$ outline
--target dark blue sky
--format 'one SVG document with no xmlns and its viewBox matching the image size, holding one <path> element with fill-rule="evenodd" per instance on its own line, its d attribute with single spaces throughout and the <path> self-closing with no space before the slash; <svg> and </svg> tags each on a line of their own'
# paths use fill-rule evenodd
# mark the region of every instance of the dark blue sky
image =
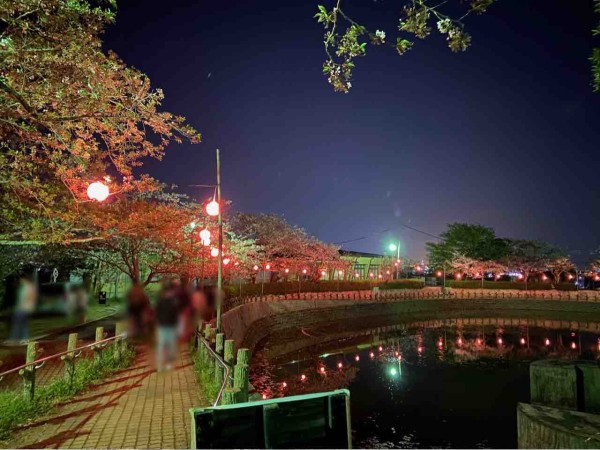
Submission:
<svg viewBox="0 0 600 450">
<path fill-rule="evenodd" d="M 387 48 L 369 46 L 367 57 L 358 60 L 352 91 L 347 95 L 334 93 L 321 72 L 324 55 L 322 45 L 323 30 L 313 19 L 318 0 L 173 0 L 163 2 L 121 0 L 116 24 L 106 34 L 106 47 L 115 51 L 128 63 L 149 74 L 154 86 L 165 90 L 165 109 L 184 116 L 204 135 L 200 145 L 172 145 L 163 161 L 147 163 L 147 171 L 164 181 L 184 186 L 214 181 L 214 148 L 221 148 L 223 164 L 223 195 L 233 200 L 235 210 L 280 213 L 325 241 L 336 242 L 368 237 L 343 246 L 349 249 L 380 252 L 391 235 L 403 240 L 402 254 L 422 258 L 427 237 L 399 226 L 401 222 L 437 235 L 451 222 L 474 222 L 494 227 L 500 236 L 548 240 L 566 247 L 578 260 L 600 245 L 599 175 L 600 95 L 591 93 L 589 58 L 594 41 L 590 33 L 594 20 L 591 0 L 501 0 L 484 15 L 470 18 L 467 23 L 474 44 L 466 53 L 452 54 L 438 34 L 418 43 L 402 58 Z M 399 0 L 345 0 L 347 10 L 371 29 L 382 29 L 392 36 L 397 26 Z M 207 193 L 187 190 L 200 198 Z"/>
</svg>

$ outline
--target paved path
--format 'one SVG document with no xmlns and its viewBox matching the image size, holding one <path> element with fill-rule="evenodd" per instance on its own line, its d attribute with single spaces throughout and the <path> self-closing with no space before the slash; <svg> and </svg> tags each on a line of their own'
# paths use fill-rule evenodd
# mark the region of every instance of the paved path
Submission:
<svg viewBox="0 0 600 450">
<path fill-rule="evenodd" d="M 182 346 L 174 371 L 158 373 L 152 366 L 151 355 L 146 347 L 139 350 L 134 366 L 120 371 L 111 378 L 97 384 L 85 392 L 59 406 L 52 415 L 37 420 L 20 428 L 4 446 L 13 448 L 189 448 L 190 432 L 190 420 L 188 411 L 190 407 L 206 405 L 207 401 L 200 396 L 187 347 Z"/>
</svg>

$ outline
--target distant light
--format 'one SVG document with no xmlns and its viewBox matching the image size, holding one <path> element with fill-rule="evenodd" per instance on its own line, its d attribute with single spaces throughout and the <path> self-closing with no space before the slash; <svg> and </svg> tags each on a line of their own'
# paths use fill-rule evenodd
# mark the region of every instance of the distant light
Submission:
<svg viewBox="0 0 600 450">
<path fill-rule="evenodd" d="M 443 347 L 443 341 L 440 339 L 438 342 L 438 347 L 441 348 Z"/>
<path fill-rule="evenodd" d="M 463 341 L 462 342 L 462 338 L 459 337 L 457 340 L 457 344 L 460 346 L 461 346 Z"/>
<path fill-rule="evenodd" d="M 389 275 L 390 273 L 389 269 L 388 271 L 387 269 L 386 274 Z"/>
<path fill-rule="evenodd" d="M 358 277 L 356 278 L 360 277 L 360 275 L 357 271 L 357 273 L 355 273 L 355 277 Z"/>
<path fill-rule="evenodd" d="M 326 275 L 326 271 L 322 270 L 324 271 L 321 271 L 321 275 L 324 276 Z"/>
<path fill-rule="evenodd" d="M 342 362 L 338 362 L 337 366 L 340 370 L 343 366 L 343 363 Z"/>
<path fill-rule="evenodd" d="M 402 360 L 402 355 L 398 355 L 398 360 Z"/>
<path fill-rule="evenodd" d="M 500 336 L 497 340 L 498 345 L 502 345 L 503 344 L 503 340 Z"/>
<path fill-rule="evenodd" d="M 109 195 L 109 187 L 105 184 L 101 182 L 97 181 L 90 184 L 87 189 L 87 194 L 90 199 L 100 202 L 104 201 Z"/>
<path fill-rule="evenodd" d="M 262 395 L 262 399 L 265 400 L 267 399 L 267 395 L 263 393 Z"/>
<path fill-rule="evenodd" d="M 344 272 L 342 271 L 344 270 L 339 270 L 338 273 L 339 276 L 342 276 Z"/>
<path fill-rule="evenodd" d="M 326 370 L 324 366 L 321 366 L 320 368 L 320 372 L 323 373 L 325 373 Z"/>
<path fill-rule="evenodd" d="M 371 271 L 371 273 L 369 273 L 369 277 L 374 277 L 374 275 Z"/>
<path fill-rule="evenodd" d="M 420 345 L 417 349 L 418 353 L 422 353 L 423 349 Z"/>
<path fill-rule="evenodd" d="M 598 275 L 597 274 L 594 278 L 595 281 L 600 281 L 600 276 Z"/>
<path fill-rule="evenodd" d="M 197 222 L 193 221 L 190 223 L 190 226 L 193 230 L 196 226 L 196 223 Z"/>
<path fill-rule="evenodd" d="M 394 250 L 395 252 L 398 248 L 396 244 L 391 243 L 390 245 L 389 243 L 388 249 L 393 252 Z"/>
<path fill-rule="evenodd" d="M 259 267 L 258 265 L 254 265 L 253 268 L 254 271 L 258 271 Z"/>
<path fill-rule="evenodd" d="M 521 337 L 520 341 L 521 345 L 525 345 L 526 341 L 525 338 Z"/>
<path fill-rule="evenodd" d="M 371 351 L 369 355 L 371 357 L 369 358 L 374 358 L 375 354 L 374 356 L 374 352 Z"/>
<path fill-rule="evenodd" d="M 199 232 L 199 236 L 201 240 L 209 240 L 211 236 L 211 234 L 209 230 L 205 228 Z"/>
<path fill-rule="evenodd" d="M 300 381 L 305 381 L 306 379 L 306 375 L 304 374 L 302 374 L 300 378 L 302 380 Z"/>
<path fill-rule="evenodd" d="M 217 257 L 219 254 L 219 250 L 217 248 L 213 247 L 210 251 L 210 255 L 213 257 Z"/>
<path fill-rule="evenodd" d="M 572 280 L 573 279 L 573 275 L 571 274 L 569 274 L 568 277 L 569 280 Z"/>
<path fill-rule="evenodd" d="M 307 273 L 307 269 L 303 269 L 302 272 L 304 274 L 306 274 Z"/>
<path fill-rule="evenodd" d="M 378 349 L 380 352 L 384 349 L 383 348 L 382 346 L 379 346 Z"/>
<path fill-rule="evenodd" d="M 271 269 L 271 265 L 269 264 L 268 263 L 265 267 L 266 270 L 270 270 Z"/>
<path fill-rule="evenodd" d="M 205 208 L 206 212 L 209 216 L 217 216 L 219 213 L 219 203 L 215 200 L 214 199 L 208 203 Z"/>
<path fill-rule="evenodd" d="M 397 373 L 397 369 L 393 367 L 393 368 L 390 369 L 390 373 L 392 376 L 396 376 L 398 372 Z"/>
<path fill-rule="evenodd" d="M 441 277 L 442 276 L 442 272 L 441 271 L 437 271 L 436 275 L 438 276 L 436 277 Z"/>
<path fill-rule="evenodd" d="M 379 273 L 378 278 L 382 279 L 380 278 L 382 278 L 384 277 L 380 274 Z"/>
<path fill-rule="evenodd" d="M 476 344 L 479 345 L 481 345 L 482 341 L 480 338 L 477 338 L 476 340 Z"/>
<path fill-rule="evenodd" d="M 285 388 L 287 387 L 287 383 L 285 381 L 282 383 L 282 387 Z"/>
<path fill-rule="evenodd" d="M 544 280 L 544 281 L 548 279 L 548 278 L 545 274 L 542 276 L 542 280 Z"/>
<path fill-rule="evenodd" d="M 545 340 L 545 345 L 548 346 L 550 345 L 550 341 L 547 337 Z"/>
<path fill-rule="evenodd" d="M 459 280 L 462 278 L 462 275 L 460 274 L 456 274 L 455 277 L 458 281 Z"/>
<path fill-rule="evenodd" d="M 230 261 L 230 258 L 224 258 L 222 262 L 223 262 L 224 265 L 228 265 Z"/>
<path fill-rule="evenodd" d="M 395 353 L 396 358 L 397 357 L 399 356 L 399 352 L 397 350 Z"/>
<path fill-rule="evenodd" d="M 571 344 L 571 348 L 574 349 L 576 349 L 577 346 L 575 342 L 572 342 Z"/>
<path fill-rule="evenodd" d="M 523 279 L 524 277 L 524 275 L 519 273 L 517 276 L 518 279 Z"/>
<path fill-rule="evenodd" d="M 398 262 L 395 262 L 394 265 L 396 267 L 398 267 Z"/>
<path fill-rule="evenodd" d="M 419 272 L 423 270 L 421 266 L 416 266 L 415 269 L 418 273 Z"/>
<path fill-rule="evenodd" d="M 289 268 L 287 268 L 283 271 L 285 271 L 285 273 L 289 273 Z"/>
<path fill-rule="evenodd" d="M 355 357 L 355 361 L 357 361 L 357 363 L 360 359 L 359 355 L 356 355 Z"/>
</svg>

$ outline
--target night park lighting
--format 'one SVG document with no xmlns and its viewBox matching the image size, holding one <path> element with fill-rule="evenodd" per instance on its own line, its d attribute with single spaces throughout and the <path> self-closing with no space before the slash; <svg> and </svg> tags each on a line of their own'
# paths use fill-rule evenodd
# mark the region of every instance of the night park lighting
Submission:
<svg viewBox="0 0 600 450">
<path fill-rule="evenodd" d="M 90 184 L 87 189 L 87 194 L 90 199 L 100 202 L 104 201 L 109 195 L 109 187 L 105 184 L 101 182 L 97 181 Z"/>
</svg>

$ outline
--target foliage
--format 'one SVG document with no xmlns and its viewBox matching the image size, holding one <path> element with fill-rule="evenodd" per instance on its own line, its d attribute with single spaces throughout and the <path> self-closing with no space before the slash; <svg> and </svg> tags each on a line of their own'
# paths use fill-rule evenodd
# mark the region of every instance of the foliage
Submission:
<svg viewBox="0 0 600 450">
<path fill-rule="evenodd" d="M 163 99 L 162 91 L 152 89 L 147 75 L 128 66 L 113 53 L 104 53 L 100 37 L 106 26 L 114 21 L 115 2 L 98 0 L 97 4 L 87 0 L 18 0 L 2 2 L 0 9 L 0 118 L 0 233 L 5 240 L 28 239 L 49 242 L 68 242 L 85 239 L 95 234 L 97 223 L 88 220 L 87 212 L 97 210 L 101 205 L 87 200 L 86 191 L 89 182 L 104 179 L 110 186 L 112 192 L 144 192 L 155 188 L 155 181 L 137 170 L 145 157 L 161 159 L 167 144 L 187 139 L 197 143 L 199 134 L 184 123 L 184 119 L 159 110 Z"/>
<path fill-rule="evenodd" d="M 367 28 L 351 19 L 341 7 L 341 0 L 337 0 L 335 6 L 330 10 L 319 4 L 315 17 L 318 23 L 322 23 L 325 29 L 324 44 L 327 59 L 323 66 L 323 71 L 335 91 L 347 93 L 352 86 L 351 80 L 356 58 L 365 55 L 367 43 L 390 46 L 401 56 L 414 46 L 414 38 L 423 39 L 431 35 L 434 23 L 439 33 L 444 36 L 451 51 L 455 52 L 464 51 L 470 46 L 471 36 L 464 30 L 464 19 L 472 13 L 481 14 L 496 0 L 472 0 L 465 2 L 465 10 L 461 17 L 453 18 L 440 9 L 446 2 L 433 4 L 428 0 L 411 0 L 405 2 L 398 24 L 398 35 L 390 43 L 386 42 L 387 35 L 385 31 L 368 32 Z M 343 21 L 349 26 L 342 32 Z"/>
<path fill-rule="evenodd" d="M 386 282 L 354 281 L 301 281 L 300 285 L 297 281 L 292 281 L 272 283 L 265 283 L 264 286 L 259 283 L 255 284 L 243 284 L 241 291 L 243 297 L 252 296 L 260 296 L 262 291 L 266 295 L 278 295 L 303 293 L 312 292 L 341 292 L 370 290 L 374 287 L 378 287 L 383 290 L 390 289 L 420 289 L 424 287 L 423 281 L 412 279 L 405 279 Z M 240 289 L 239 285 L 227 285 L 225 289 L 229 297 L 239 297 Z"/>
<path fill-rule="evenodd" d="M 209 372 L 206 365 L 202 364 L 200 356 L 200 352 L 196 352 L 193 357 L 194 371 L 198 381 L 198 385 L 203 391 L 206 398 L 210 399 L 211 405 L 217 397 L 219 390 L 221 386 L 216 383 L 214 373 Z"/>
<path fill-rule="evenodd" d="M 549 283 L 530 283 L 526 286 L 524 282 L 498 281 L 484 281 L 482 286 L 482 282 L 477 280 L 447 280 L 446 283 L 447 287 L 459 289 L 474 289 L 511 290 L 551 290 L 553 286 Z"/>
<path fill-rule="evenodd" d="M 341 260 L 337 247 L 320 241 L 301 228 L 289 224 L 283 217 L 276 215 L 240 213 L 231 218 L 231 230 L 241 238 L 253 240 L 258 247 L 259 257 L 264 264 L 270 264 L 272 272 L 282 271 L 286 268 L 293 272 L 298 273 L 305 269 L 314 280 L 319 279 L 321 270 L 345 269 L 348 263 Z"/>
<path fill-rule="evenodd" d="M 102 359 L 100 364 L 95 364 L 91 358 L 77 361 L 75 373 L 72 385 L 67 379 L 60 377 L 55 379 L 47 385 L 36 388 L 34 400 L 30 401 L 20 388 L 17 392 L 11 391 L 0 392 L 0 433 L 0 439 L 5 439 L 16 426 L 38 417 L 49 412 L 56 404 L 69 398 L 82 391 L 95 382 L 108 376 L 116 370 L 127 367 L 133 362 L 134 352 L 130 347 L 126 347 L 119 361 L 113 357 L 114 345 L 102 352 Z"/>
<path fill-rule="evenodd" d="M 449 49 L 453 52 L 466 51 L 471 44 L 471 36 L 465 29 L 465 19 L 472 14 L 483 14 L 497 0 L 468 0 L 455 2 L 426 0 L 404 0 L 401 14 L 398 24 L 398 35 L 386 43 L 387 33 L 379 29 L 373 33 L 350 17 L 341 7 L 342 0 L 335 0 L 335 6 L 330 10 L 322 5 L 318 5 L 318 10 L 314 17 L 325 28 L 324 45 L 327 58 L 323 66 L 323 72 L 336 92 L 348 93 L 352 86 L 351 80 L 357 57 L 365 56 L 367 43 L 374 45 L 386 45 L 393 48 L 401 56 L 413 47 L 415 39 L 426 39 L 435 28 L 446 40 Z M 595 92 L 600 92 L 600 48 L 595 48 L 590 57 L 593 80 L 592 85 Z M 600 15 L 600 0 L 594 0 L 594 11 Z M 594 36 L 600 35 L 600 24 L 591 31 Z M 454 17 L 443 10 L 453 12 Z M 348 26 L 342 31 L 344 23 Z"/>
<path fill-rule="evenodd" d="M 505 241 L 497 238 L 493 229 L 488 227 L 476 224 L 453 223 L 448 225 L 447 230 L 440 235 L 442 241 L 436 243 L 430 242 L 426 243 L 426 247 L 430 264 L 435 267 L 442 267 L 451 263 L 454 258 L 461 257 L 468 258 L 472 260 L 486 261 L 498 259 L 502 257 L 506 254 L 507 248 Z"/>
</svg>

